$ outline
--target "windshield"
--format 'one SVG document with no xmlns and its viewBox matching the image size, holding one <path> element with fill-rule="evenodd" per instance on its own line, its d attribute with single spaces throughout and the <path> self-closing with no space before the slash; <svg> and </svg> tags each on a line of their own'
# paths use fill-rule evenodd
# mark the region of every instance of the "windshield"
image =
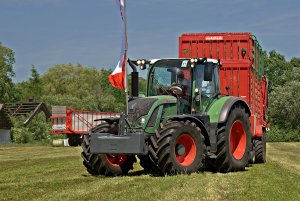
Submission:
<svg viewBox="0 0 300 201">
<path fill-rule="evenodd" d="M 183 91 L 183 95 L 182 97 L 187 100 L 190 100 L 191 96 L 191 68 L 186 64 L 188 64 L 188 60 L 160 60 L 162 61 L 158 61 L 154 64 L 152 69 L 150 73 L 149 86 L 148 90 L 149 88 L 148 95 L 151 96 L 162 95 L 166 95 L 170 94 L 169 89 L 172 86 L 176 85 L 181 87 Z"/>
<path fill-rule="evenodd" d="M 190 113 L 194 111 L 203 111 L 208 106 L 212 99 L 219 90 L 218 79 L 218 71 L 217 64 L 213 64 L 209 67 L 213 68 L 212 79 L 211 81 L 204 80 L 205 69 L 207 65 L 203 64 L 197 64 L 195 67 L 191 68 L 190 60 L 178 59 L 160 60 L 154 63 L 149 73 L 148 88 L 147 96 L 168 95 L 172 95 L 176 96 L 176 94 L 172 94 L 175 87 L 179 87 L 182 92 L 179 97 L 180 107 L 180 113 L 185 114 Z M 193 97 L 195 97 L 195 93 L 192 93 L 193 87 L 198 89 L 201 101 L 200 107 L 197 105 L 193 105 Z"/>
</svg>

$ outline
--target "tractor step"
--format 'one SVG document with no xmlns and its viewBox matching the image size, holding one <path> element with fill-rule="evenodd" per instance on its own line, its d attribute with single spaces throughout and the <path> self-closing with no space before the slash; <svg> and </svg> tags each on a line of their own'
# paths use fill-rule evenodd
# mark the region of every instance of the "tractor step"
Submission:
<svg viewBox="0 0 300 201">
<path fill-rule="evenodd" d="M 213 153 L 208 152 L 207 155 L 208 158 L 212 159 L 216 159 L 217 157 L 218 156 Z"/>
</svg>

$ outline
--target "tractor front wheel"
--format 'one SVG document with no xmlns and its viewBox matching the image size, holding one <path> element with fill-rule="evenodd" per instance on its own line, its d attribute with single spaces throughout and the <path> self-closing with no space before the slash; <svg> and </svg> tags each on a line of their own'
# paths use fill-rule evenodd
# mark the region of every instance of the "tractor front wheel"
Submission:
<svg viewBox="0 0 300 201">
<path fill-rule="evenodd" d="M 142 155 L 138 156 L 138 157 L 140 161 L 140 166 L 143 167 L 144 171 L 148 173 L 156 174 L 160 175 L 161 174 L 160 170 L 157 166 L 148 155 L 144 156 L 146 155 Z"/>
<path fill-rule="evenodd" d="M 194 123 L 187 120 L 188 121 L 173 121 L 168 123 L 160 129 L 157 133 L 158 138 L 154 138 L 158 140 L 153 147 L 157 147 L 156 151 L 157 159 L 157 163 L 159 168 L 163 174 L 187 174 L 201 170 L 203 168 L 204 152 L 205 149 L 204 138 L 200 128 Z"/>
<path fill-rule="evenodd" d="M 133 169 L 133 164 L 136 160 L 135 155 L 115 154 L 94 154 L 90 153 L 90 134 L 88 134 L 83 136 L 82 148 L 83 150 L 81 155 L 83 159 L 83 163 L 89 173 L 93 175 L 100 175 L 111 176 L 126 175 L 129 171 L 129 170 Z M 118 130 L 118 125 L 115 123 L 111 124 L 105 123 L 100 125 L 93 129 L 91 134 L 98 132 L 117 134 Z"/>
</svg>

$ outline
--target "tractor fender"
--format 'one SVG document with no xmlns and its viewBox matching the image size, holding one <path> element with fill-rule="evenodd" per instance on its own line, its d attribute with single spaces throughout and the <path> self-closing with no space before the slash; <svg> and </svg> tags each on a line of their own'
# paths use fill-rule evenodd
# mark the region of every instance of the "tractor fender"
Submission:
<svg viewBox="0 0 300 201">
<path fill-rule="evenodd" d="M 247 113 L 250 118 L 251 114 L 251 110 L 247 103 L 242 99 L 237 97 L 230 97 L 224 104 L 221 109 L 218 121 L 220 123 L 224 123 L 227 119 L 231 110 L 232 109 L 234 105 L 241 105 L 244 109 L 245 107 L 245 112 Z"/>
<path fill-rule="evenodd" d="M 113 117 L 109 118 L 104 118 L 93 120 L 96 121 L 104 121 L 110 124 L 117 122 L 118 123 L 120 118 L 118 117 Z"/>
<path fill-rule="evenodd" d="M 190 115 L 174 115 L 176 116 L 172 116 L 168 117 L 167 122 L 168 120 L 179 121 L 184 121 L 188 120 L 195 123 L 201 130 L 203 135 L 205 139 L 205 144 L 209 146 L 210 145 L 209 132 L 206 127 L 204 123 L 198 118 L 194 116 Z M 209 130 L 209 126 L 207 126 L 208 128 Z"/>
</svg>

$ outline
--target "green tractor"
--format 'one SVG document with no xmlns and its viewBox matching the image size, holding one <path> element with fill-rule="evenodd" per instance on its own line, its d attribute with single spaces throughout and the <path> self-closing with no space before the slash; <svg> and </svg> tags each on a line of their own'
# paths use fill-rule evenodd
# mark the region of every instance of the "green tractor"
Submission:
<svg viewBox="0 0 300 201">
<path fill-rule="evenodd" d="M 93 175 L 100 175 L 113 176 L 126 174 L 132 169 L 137 156 L 142 167 L 147 171 L 163 175 L 184 174 L 200 171 L 209 166 L 213 171 L 226 172 L 244 170 L 253 153 L 251 143 L 251 137 L 249 117 L 251 112 L 246 102 L 240 98 L 220 93 L 220 84 L 218 70 L 221 66 L 220 61 L 206 58 L 194 58 L 190 59 L 166 59 L 129 61 L 130 66 L 136 68 L 137 63 L 143 70 L 147 64 L 149 69 L 147 77 L 147 91 L 145 97 L 133 97 L 128 100 L 128 115 L 122 114 L 120 118 L 100 119 L 103 123 L 92 129 L 89 135 L 83 135 L 82 152 L 83 163 L 89 173 Z"/>
</svg>

